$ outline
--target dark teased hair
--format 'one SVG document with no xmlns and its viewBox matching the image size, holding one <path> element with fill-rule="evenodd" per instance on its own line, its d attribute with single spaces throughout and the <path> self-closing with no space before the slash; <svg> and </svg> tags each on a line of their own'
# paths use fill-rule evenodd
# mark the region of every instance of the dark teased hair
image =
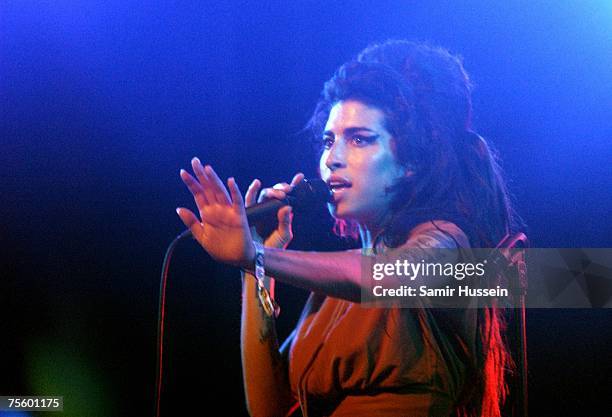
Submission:
<svg viewBox="0 0 612 417">
<path fill-rule="evenodd" d="M 414 226 L 425 221 L 439 219 L 452 221 L 466 233 L 473 247 L 491 247 L 522 223 L 514 213 L 497 158 L 490 145 L 472 130 L 471 83 L 460 59 L 444 49 L 426 44 L 401 40 L 392 40 L 381 44 L 372 45 L 360 53 L 357 59 L 341 66 L 330 80 L 326 82 L 309 125 L 316 137 L 320 138 L 332 107 L 339 101 L 353 99 L 381 110 L 385 116 L 385 126 L 396 141 L 397 157 L 400 163 L 414 171 L 414 175 L 404 178 L 392 187 L 394 194 L 391 219 L 385 225 L 380 237 L 387 247 L 401 246 Z M 511 360 L 502 337 L 505 325 L 501 309 L 487 308 L 479 312 L 479 352 L 476 391 L 469 401 L 457 410 L 458 416 L 501 416 L 500 404 L 507 393 L 504 379 L 505 369 L 511 367 Z M 337 220 L 336 227 L 345 234 L 355 231 L 355 225 L 349 221 Z"/>
</svg>

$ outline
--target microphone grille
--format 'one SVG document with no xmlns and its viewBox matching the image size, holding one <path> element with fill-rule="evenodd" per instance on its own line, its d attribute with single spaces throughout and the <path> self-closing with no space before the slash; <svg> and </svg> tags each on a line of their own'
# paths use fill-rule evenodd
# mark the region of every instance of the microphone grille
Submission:
<svg viewBox="0 0 612 417">
<path fill-rule="evenodd" d="M 319 178 L 312 179 L 305 179 L 295 186 L 295 187 L 291 194 L 295 201 L 291 204 L 296 204 L 301 208 L 324 204 L 331 200 L 331 191 L 325 182 Z"/>
</svg>

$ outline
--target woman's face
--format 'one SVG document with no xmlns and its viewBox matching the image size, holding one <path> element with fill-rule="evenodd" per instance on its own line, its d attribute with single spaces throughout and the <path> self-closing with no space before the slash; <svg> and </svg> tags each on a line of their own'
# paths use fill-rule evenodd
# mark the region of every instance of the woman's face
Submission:
<svg viewBox="0 0 612 417">
<path fill-rule="evenodd" d="M 386 190 L 407 173 L 398 162 L 395 155 L 395 141 L 384 125 L 384 115 L 382 111 L 355 100 L 336 102 L 331 111 L 323 133 L 324 150 L 320 160 L 320 173 L 322 178 L 331 187 L 333 198 L 329 206 L 331 214 L 337 218 L 354 220 L 361 224 L 373 227 L 379 226 L 389 212 L 392 194 Z"/>
</svg>

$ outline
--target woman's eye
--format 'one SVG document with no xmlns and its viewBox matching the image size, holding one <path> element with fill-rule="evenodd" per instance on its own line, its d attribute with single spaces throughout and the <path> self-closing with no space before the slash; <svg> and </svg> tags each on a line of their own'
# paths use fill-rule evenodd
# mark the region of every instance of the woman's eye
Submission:
<svg viewBox="0 0 612 417">
<path fill-rule="evenodd" d="M 359 146 L 364 146 L 368 144 L 372 143 L 379 137 L 378 135 L 366 136 L 356 135 L 351 137 L 351 141 L 354 145 Z"/>
<path fill-rule="evenodd" d="M 331 137 L 324 137 L 323 140 L 323 146 L 325 149 L 329 149 L 333 146 L 334 142 L 334 139 Z"/>
</svg>

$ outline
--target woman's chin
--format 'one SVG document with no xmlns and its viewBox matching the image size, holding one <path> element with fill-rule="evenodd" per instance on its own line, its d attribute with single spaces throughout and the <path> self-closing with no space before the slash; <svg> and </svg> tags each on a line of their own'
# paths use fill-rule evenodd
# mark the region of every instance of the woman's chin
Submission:
<svg viewBox="0 0 612 417">
<path fill-rule="evenodd" d="M 336 205 L 332 203 L 328 203 L 327 206 L 328 210 L 330 214 L 333 218 L 338 219 L 340 218 L 338 214 L 338 210 Z"/>
<path fill-rule="evenodd" d="M 344 207 L 340 204 L 336 203 L 327 203 L 327 206 L 330 214 L 335 218 L 340 218 L 344 219 L 345 215 L 345 211 Z"/>
<path fill-rule="evenodd" d="M 329 212 L 335 219 L 351 221 L 358 221 L 356 213 L 349 210 L 341 204 L 328 203 L 328 208 Z"/>
</svg>

